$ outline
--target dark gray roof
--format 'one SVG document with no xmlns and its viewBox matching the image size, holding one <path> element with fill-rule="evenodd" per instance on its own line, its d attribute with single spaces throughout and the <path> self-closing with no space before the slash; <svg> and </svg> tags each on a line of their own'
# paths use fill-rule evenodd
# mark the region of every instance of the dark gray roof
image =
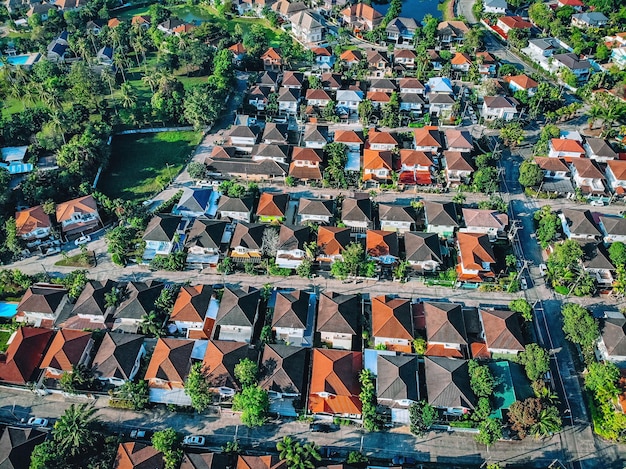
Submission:
<svg viewBox="0 0 626 469">
<path fill-rule="evenodd" d="M 563 209 L 562 213 L 566 219 L 570 230 L 572 234 L 581 235 L 601 236 L 601 232 L 596 226 L 590 211 L 588 210 L 583 210 Z"/>
<path fill-rule="evenodd" d="M 278 73 L 270 71 L 263 71 L 259 76 L 257 80 L 257 84 L 259 84 L 271 86 L 276 86 L 278 82 Z"/>
<path fill-rule="evenodd" d="M 626 356 L 626 318 L 606 318 L 604 322 L 601 334 L 609 356 Z"/>
<path fill-rule="evenodd" d="M 609 144 L 605 139 L 586 137 L 586 143 L 592 151 L 594 155 L 616 159 L 618 158 L 618 155 Z"/>
<path fill-rule="evenodd" d="M 290 146 L 285 144 L 282 145 L 278 144 L 264 144 L 255 145 L 252 149 L 251 154 L 253 157 L 264 158 L 281 158 L 285 160 L 287 159 L 290 151 Z"/>
<path fill-rule="evenodd" d="M 461 305 L 457 304 L 442 302 L 424 302 L 423 304 L 427 341 L 432 342 L 452 344 L 467 345 L 468 342 L 466 329 Z"/>
<path fill-rule="evenodd" d="M 603 243 L 596 244 L 594 243 L 587 243 L 583 248 L 585 255 L 584 265 L 585 269 L 595 269 L 614 270 L 615 268 L 612 263 L 608 252 Z"/>
<path fill-rule="evenodd" d="M 38 313 L 45 313 L 50 314 L 55 313 L 59 306 L 64 300 L 68 290 L 59 286 L 50 286 L 35 284 L 27 289 L 20 302 L 17 309 L 19 311 Z"/>
<path fill-rule="evenodd" d="M 332 292 L 322 293 L 319 300 L 317 324 L 317 332 L 327 332 L 342 333 L 354 335 L 358 334 L 359 329 L 360 307 L 359 301 L 357 295 L 345 295 Z"/>
<path fill-rule="evenodd" d="M 97 378 L 108 378 L 129 379 L 139 353 L 143 344 L 144 337 L 140 335 L 115 332 L 107 332 L 104 337 L 93 362 L 94 373 Z"/>
<path fill-rule="evenodd" d="M 266 225 L 262 224 L 247 223 L 243 222 L 238 222 L 231 239 L 231 247 L 234 248 L 240 246 L 253 250 L 261 250 L 263 235 Z"/>
<path fill-rule="evenodd" d="M 207 158 L 205 162 L 209 171 L 215 172 L 224 175 L 262 175 L 270 177 L 278 177 L 285 176 L 288 171 L 288 165 L 269 159 L 265 159 L 258 161 L 246 158 L 216 159 Z"/>
<path fill-rule="evenodd" d="M 264 349 L 259 371 L 261 376 L 259 385 L 264 389 L 268 391 L 273 391 L 281 393 L 302 394 L 305 390 L 305 382 L 308 369 L 308 348 L 278 344 L 267 344 Z"/>
<path fill-rule="evenodd" d="M 306 329 L 310 296 L 309 294 L 300 290 L 292 291 L 277 291 L 272 320 L 272 327 Z"/>
<path fill-rule="evenodd" d="M 127 284 L 124 289 L 126 299 L 115 309 L 114 318 L 122 318 L 139 320 L 155 308 L 155 301 L 159 296 L 164 287 L 162 283 L 154 281 L 142 282 L 138 282 L 132 281 Z"/>
<path fill-rule="evenodd" d="M 389 32 L 397 32 L 404 33 L 408 32 L 413 33 L 419 29 L 419 26 L 414 18 L 398 17 L 390 21 L 387 26 L 386 31 Z"/>
<path fill-rule="evenodd" d="M 394 91 L 398 88 L 397 87 L 395 83 L 388 79 L 379 79 L 373 80 L 370 84 L 369 88 L 372 89 L 380 89 Z"/>
<path fill-rule="evenodd" d="M 328 128 L 325 126 L 312 125 L 310 124 L 305 127 L 305 129 L 303 137 L 303 141 L 308 142 L 315 142 L 326 143 L 328 140 Z"/>
<path fill-rule="evenodd" d="M 442 203 L 425 201 L 424 204 L 424 211 L 427 225 L 442 226 L 458 226 L 456 205 L 451 202 L 446 202 Z"/>
<path fill-rule="evenodd" d="M 203 212 L 207 209 L 212 190 L 210 189 L 203 189 L 185 188 L 176 208 L 178 211 Z"/>
<path fill-rule="evenodd" d="M 377 360 L 377 399 L 399 400 L 408 399 L 414 401 L 419 401 L 418 387 L 417 385 L 418 377 L 418 359 L 416 355 L 402 355 L 398 356 L 378 355 Z"/>
<path fill-rule="evenodd" d="M 0 468 L 5 469 L 28 469 L 30 466 L 30 456 L 35 446 L 45 441 L 48 434 L 49 433 L 35 428 L 20 428 L 8 426 L 4 430 L 0 439 Z"/>
<path fill-rule="evenodd" d="M 379 204 L 379 217 L 381 221 L 394 221 L 415 223 L 416 215 L 415 211 L 412 207 L 408 206 L 404 206 L 385 204 Z"/>
<path fill-rule="evenodd" d="M 283 224 L 280 228 L 279 236 L 278 249 L 281 250 L 289 251 L 297 249 L 303 249 L 306 242 L 308 242 L 309 236 L 309 227 L 305 225 L 301 226 Z"/>
<path fill-rule="evenodd" d="M 186 238 L 185 245 L 187 248 L 196 246 L 198 247 L 216 249 L 220 249 L 222 238 L 228 224 L 226 221 L 220 220 L 211 220 L 207 218 L 201 217 L 195 220 Z"/>
<path fill-rule="evenodd" d="M 218 211 L 233 212 L 250 213 L 252 209 L 253 205 L 253 201 L 252 197 L 232 198 L 227 196 L 223 196 L 220 198 L 220 202 L 218 206 Z"/>
<path fill-rule="evenodd" d="M 112 289 L 118 285 L 117 282 L 110 280 L 102 281 L 89 280 L 81 293 L 81 294 L 76 301 L 72 310 L 72 315 L 89 315 L 93 316 L 102 315 L 106 312 L 105 299 L 105 294 L 111 292 Z"/>
<path fill-rule="evenodd" d="M 194 453 L 185 453 L 180 469 L 224 469 L 230 467 L 230 455 L 225 453 L 212 453 L 202 453 L 198 454 Z"/>
<path fill-rule="evenodd" d="M 142 238 L 147 241 L 170 242 L 172 241 L 183 217 L 177 215 L 165 214 L 157 214 L 150 220 Z"/>
<path fill-rule="evenodd" d="M 415 104 L 419 104 L 423 105 L 424 104 L 424 100 L 422 99 L 418 93 L 401 93 L 400 96 L 400 100 L 401 104 L 403 102 Z"/>
<path fill-rule="evenodd" d="M 249 286 L 239 288 L 226 286 L 220 304 L 215 323 L 217 325 L 223 325 L 247 327 L 251 327 L 254 325 L 260 294 L 259 290 Z"/>
<path fill-rule="evenodd" d="M 444 408 L 456 408 L 460 407 L 473 409 L 477 400 L 471 389 L 469 382 L 468 364 L 467 360 L 463 360 L 439 357 L 425 357 L 425 367 L 426 385 L 428 396 L 428 402 L 435 407 Z"/>
<path fill-rule="evenodd" d="M 428 93 L 428 95 L 427 95 L 429 103 L 434 104 L 453 104 L 455 103 L 455 99 L 451 96 L 449 94 L 443 93 Z"/>
<path fill-rule="evenodd" d="M 279 124 L 271 122 L 266 124 L 263 134 L 262 139 L 264 141 L 274 141 L 287 142 L 287 124 Z"/>
<path fill-rule="evenodd" d="M 252 138 L 256 139 L 260 130 L 256 127 L 251 127 L 240 125 L 238 126 L 233 126 L 228 133 L 229 137 Z"/>
<path fill-rule="evenodd" d="M 351 221 L 360 221 L 371 222 L 372 218 L 372 205 L 370 197 L 366 195 L 362 198 L 361 196 L 345 198 L 342 204 L 342 220 Z"/>
<path fill-rule="evenodd" d="M 334 204 L 332 200 L 328 199 L 311 199 L 301 198 L 299 204 L 298 209 L 298 213 L 303 214 L 311 215 L 328 216 L 333 216 Z"/>
<path fill-rule="evenodd" d="M 571 53 L 566 53 L 562 54 L 557 54 L 553 55 L 553 59 L 559 62 L 570 69 L 580 69 L 582 70 L 591 68 L 590 62 L 586 59 L 581 59 L 577 54 Z"/>
<path fill-rule="evenodd" d="M 434 261 L 439 263 L 443 262 L 441 253 L 441 249 L 438 235 L 435 233 L 413 232 L 409 232 L 404 235 L 405 244 L 406 260 L 415 262 Z"/>
<path fill-rule="evenodd" d="M 278 102 L 297 102 L 300 97 L 300 91 L 296 89 L 288 88 L 281 88 L 279 91 Z"/>
<path fill-rule="evenodd" d="M 599 217 L 602 224 L 608 235 L 619 235 L 626 236 L 626 218 L 621 217 L 603 216 L 605 215 Z"/>
</svg>

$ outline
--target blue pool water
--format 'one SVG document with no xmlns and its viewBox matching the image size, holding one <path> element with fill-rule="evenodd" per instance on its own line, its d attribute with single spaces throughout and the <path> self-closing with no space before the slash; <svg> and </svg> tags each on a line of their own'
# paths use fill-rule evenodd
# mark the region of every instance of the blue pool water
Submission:
<svg viewBox="0 0 626 469">
<path fill-rule="evenodd" d="M 402 8 L 400 16 L 405 17 L 414 18 L 420 22 L 426 14 L 429 13 L 436 18 L 441 19 L 442 15 L 438 8 L 440 0 L 403 0 Z M 391 4 L 390 2 L 385 4 L 379 4 L 373 3 L 372 6 L 384 16 Z"/>
<path fill-rule="evenodd" d="M 28 60 L 30 56 L 29 54 L 23 54 L 25 55 L 9 56 L 7 59 L 8 63 L 12 65 L 25 65 Z M 4 66 L 2 65 L 4 64 L 0 63 L 0 67 Z"/>
<path fill-rule="evenodd" d="M 0 318 L 9 318 L 9 319 L 15 316 L 17 312 L 17 308 L 18 304 L 16 303 L 12 303 L 0 302 Z"/>
</svg>

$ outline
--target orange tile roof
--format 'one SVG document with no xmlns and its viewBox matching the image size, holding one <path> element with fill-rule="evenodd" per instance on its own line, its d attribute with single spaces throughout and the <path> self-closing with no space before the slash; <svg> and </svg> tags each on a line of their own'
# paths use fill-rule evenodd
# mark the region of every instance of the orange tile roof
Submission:
<svg viewBox="0 0 626 469">
<path fill-rule="evenodd" d="M 373 102 L 381 102 L 386 103 L 390 101 L 390 94 L 382 91 L 369 91 L 367 94 L 367 99 Z"/>
<path fill-rule="evenodd" d="M 56 218 L 58 223 L 71 219 L 75 213 L 85 213 L 85 214 L 97 212 L 97 204 L 93 196 L 89 195 L 83 197 L 77 198 L 57 205 L 56 210 Z"/>
<path fill-rule="evenodd" d="M 410 300 L 399 298 L 392 298 L 384 295 L 373 298 L 371 306 L 372 310 L 372 335 L 375 337 L 392 338 L 412 340 L 413 337 Z"/>
<path fill-rule="evenodd" d="M 39 228 L 49 228 L 51 225 L 50 217 L 44 213 L 42 205 L 40 205 L 17 212 L 15 216 L 16 227 L 18 235 L 25 235 Z"/>
<path fill-rule="evenodd" d="M 433 356 L 455 358 L 464 358 L 463 354 L 459 350 L 452 348 L 447 348 L 443 345 L 439 344 L 429 344 L 425 353 L 426 356 Z"/>
<path fill-rule="evenodd" d="M 263 455 L 259 456 L 247 455 L 239 455 L 237 462 L 236 469 L 283 469 L 287 468 L 285 460 L 280 460 L 277 455 Z"/>
<path fill-rule="evenodd" d="M 379 230 L 367 230 L 366 237 L 366 250 L 367 254 L 373 257 L 388 256 L 386 255 L 398 256 L 398 246 L 397 233 L 395 232 Z"/>
<path fill-rule="evenodd" d="M 585 151 L 580 142 L 570 139 L 557 138 L 553 138 L 551 141 L 551 147 L 556 151 L 563 152 L 580 153 L 584 155 Z"/>
<path fill-rule="evenodd" d="M 4 355 L 4 360 L 0 360 L 0 380 L 11 383 L 18 384 L 24 384 L 30 380 L 31 376 L 40 363 L 44 352 L 50 339 L 54 333 L 52 330 L 48 329 L 28 327 L 20 327 L 16 332 Z"/>
<path fill-rule="evenodd" d="M 312 148 L 298 147 L 294 147 L 292 154 L 292 161 L 300 160 L 301 161 L 311 161 L 322 162 L 323 160 L 321 155 L 321 151 Z"/>
<path fill-rule="evenodd" d="M 571 171 L 564 160 L 560 158 L 540 157 L 535 157 L 535 161 L 541 169 L 546 171 L 565 172 Z"/>
<path fill-rule="evenodd" d="M 472 60 L 469 54 L 465 53 L 457 52 L 453 58 L 451 59 L 451 63 L 452 65 L 456 65 L 471 64 Z"/>
<path fill-rule="evenodd" d="M 347 62 L 357 62 L 361 60 L 362 58 L 360 51 L 356 50 L 345 50 L 340 56 L 340 60 Z"/>
<path fill-rule="evenodd" d="M 114 28 L 120 24 L 121 24 L 121 21 L 117 18 L 112 18 L 108 20 L 107 26 L 110 28 Z"/>
<path fill-rule="evenodd" d="M 344 143 L 360 143 L 360 144 L 364 143 L 362 138 L 353 130 L 336 130 L 334 137 L 334 141 Z"/>
<path fill-rule="evenodd" d="M 280 54 L 276 48 L 272 47 L 270 47 L 261 57 L 262 60 L 266 59 L 281 60 L 282 60 L 282 58 Z"/>
<path fill-rule="evenodd" d="M 366 169 L 378 169 L 385 168 L 391 171 L 392 169 L 392 155 L 391 151 L 366 149 L 363 153 L 363 167 Z"/>
<path fill-rule="evenodd" d="M 400 156 L 401 164 L 408 166 L 413 166 L 417 165 L 422 166 L 432 166 L 433 162 L 430 155 L 424 152 L 415 150 L 407 149 L 401 149 L 400 152 Z"/>
<path fill-rule="evenodd" d="M 145 380 L 161 380 L 178 387 L 182 387 L 185 379 L 191 367 L 191 355 L 194 345 L 194 340 L 159 338 L 156 345 L 145 375 Z"/>
<path fill-rule="evenodd" d="M 85 331 L 66 329 L 60 329 L 56 334 L 48 350 L 41 363 L 40 368 L 54 368 L 63 371 L 72 372 L 72 365 L 77 365 L 81 358 L 91 339 L 91 333 Z"/>
<path fill-rule="evenodd" d="M 523 29 L 532 28 L 532 23 L 526 21 L 520 16 L 504 16 L 499 18 L 499 21 L 510 28 L 515 29 Z"/>
<path fill-rule="evenodd" d="M 611 170 L 616 179 L 621 181 L 626 180 L 626 160 L 608 160 L 607 165 Z"/>
<path fill-rule="evenodd" d="M 246 50 L 242 43 L 240 42 L 237 43 L 229 47 L 228 50 L 232 52 L 237 55 L 242 54 L 243 54 L 247 51 Z"/>
<path fill-rule="evenodd" d="M 198 285 L 192 286 L 186 285 L 181 288 L 174 304 L 170 319 L 172 321 L 197 322 L 204 322 L 206 315 L 213 289 L 208 285 Z"/>
<path fill-rule="evenodd" d="M 369 5 L 362 3 L 357 3 L 341 11 L 342 15 L 347 16 L 355 16 L 363 18 L 369 21 L 374 21 L 383 17 L 383 15 Z"/>
<path fill-rule="evenodd" d="M 360 387 L 358 380 L 358 375 L 362 368 L 362 353 L 328 349 L 313 349 L 312 362 L 312 372 L 308 410 L 314 413 L 345 414 L 361 414 L 361 403 L 359 399 Z M 318 393 L 328 393 L 328 397 L 321 397 Z"/>
<path fill-rule="evenodd" d="M 150 22 L 150 17 L 146 15 L 137 15 L 132 17 L 131 24 L 135 25 L 136 24 L 149 24 Z"/>
<path fill-rule="evenodd" d="M 280 217 L 284 217 L 287 203 L 285 203 L 283 207 L 279 207 L 279 204 L 283 205 L 281 202 L 288 202 L 289 194 L 281 193 L 276 194 L 267 192 L 263 192 L 259 199 L 257 211 L 257 216 Z"/>
<path fill-rule="evenodd" d="M 463 263 L 463 267 L 467 270 L 483 270 L 482 262 L 493 264 L 496 262 L 492 248 L 487 235 L 478 233 L 472 233 L 458 232 L 457 239 L 459 247 L 460 256 Z"/>
<path fill-rule="evenodd" d="M 149 446 L 142 443 L 134 442 L 126 442 L 119 445 L 113 468 L 116 469 L 162 469 L 164 466 L 163 454 L 155 449 L 153 446 Z"/>
<path fill-rule="evenodd" d="M 519 87 L 526 90 L 538 87 L 538 83 L 526 75 L 522 74 L 523 75 L 509 76 L 504 78 L 505 82 L 510 83 L 514 83 Z"/>
<path fill-rule="evenodd" d="M 484 51 L 485 52 L 478 52 L 475 54 L 477 58 L 481 57 L 482 59 L 482 63 L 484 64 L 488 64 L 495 63 L 496 61 L 494 57 L 488 52 Z"/>
<path fill-rule="evenodd" d="M 441 142 L 441 138 L 437 127 L 425 127 L 421 128 L 415 128 L 414 133 L 416 146 L 421 147 L 428 147 L 432 146 L 440 148 L 442 147 Z"/>
<path fill-rule="evenodd" d="M 341 254 L 349 242 L 350 241 L 349 236 L 350 228 L 320 226 L 318 230 L 317 239 L 317 244 L 326 256 L 332 256 Z M 344 235 L 348 234 L 346 238 L 346 243 L 342 244 L 338 239 L 338 233 Z"/>
<path fill-rule="evenodd" d="M 195 25 L 188 23 L 184 23 L 172 29 L 173 33 L 186 33 L 191 32 L 194 28 L 195 30 Z"/>
<path fill-rule="evenodd" d="M 472 358 L 481 359 L 491 359 L 491 354 L 488 350 L 486 344 L 483 342 L 475 342 L 470 345 L 471 354 Z"/>
<path fill-rule="evenodd" d="M 386 132 L 374 131 L 370 131 L 368 135 L 368 140 L 369 144 L 392 144 L 397 145 L 398 143 L 396 139 L 390 133 Z"/>
</svg>

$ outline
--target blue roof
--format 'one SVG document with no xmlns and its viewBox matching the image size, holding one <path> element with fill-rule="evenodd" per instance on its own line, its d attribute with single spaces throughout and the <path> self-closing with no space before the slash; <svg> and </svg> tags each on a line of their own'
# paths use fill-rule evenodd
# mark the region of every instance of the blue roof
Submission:
<svg viewBox="0 0 626 469">
<path fill-rule="evenodd" d="M 429 92 L 436 92 L 451 93 L 453 90 L 452 85 L 448 77 L 433 77 L 428 80 L 427 85 Z"/>
</svg>

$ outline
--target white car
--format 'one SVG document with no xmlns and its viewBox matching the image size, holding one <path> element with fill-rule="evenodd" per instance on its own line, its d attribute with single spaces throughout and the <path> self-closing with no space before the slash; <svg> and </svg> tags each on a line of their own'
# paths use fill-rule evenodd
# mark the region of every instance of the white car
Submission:
<svg viewBox="0 0 626 469">
<path fill-rule="evenodd" d="M 39 427 L 47 427 L 49 422 L 47 419 L 32 417 L 27 421 L 27 424 L 32 426 Z"/>
<path fill-rule="evenodd" d="M 590 202 L 590 205 L 595 206 L 603 206 L 605 205 L 603 201 L 599 200 L 594 200 Z"/>
<path fill-rule="evenodd" d="M 183 440 L 183 445 L 192 446 L 204 446 L 205 444 L 205 437 L 199 436 L 185 436 Z"/>
<path fill-rule="evenodd" d="M 526 278 L 522 277 L 520 280 L 522 290 L 524 290 L 528 289 L 528 286 Z"/>
<path fill-rule="evenodd" d="M 83 235 L 75 240 L 74 243 L 77 246 L 79 246 L 90 242 L 91 241 L 91 237 L 88 235 Z"/>
<path fill-rule="evenodd" d="M 546 275 L 547 271 L 547 267 L 546 264 L 543 263 L 539 265 L 540 273 L 542 277 Z"/>
<path fill-rule="evenodd" d="M 49 256 L 57 254 L 61 252 L 61 248 L 59 247 L 51 247 L 46 251 L 44 255 L 47 256 Z"/>
</svg>

